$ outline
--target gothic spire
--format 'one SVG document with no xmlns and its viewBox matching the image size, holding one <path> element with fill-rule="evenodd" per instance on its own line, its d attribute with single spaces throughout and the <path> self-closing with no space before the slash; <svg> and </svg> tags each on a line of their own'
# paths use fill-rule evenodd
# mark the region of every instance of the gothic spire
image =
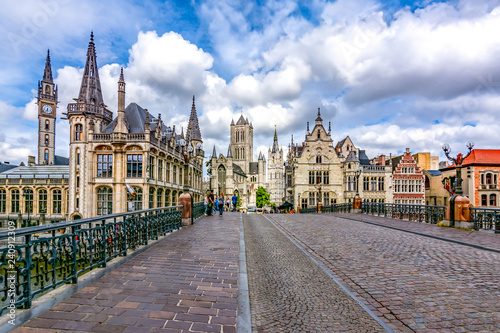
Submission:
<svg viewBox="0 0 500 333">
<path fill-rule="evenodd" d="M 46 60 L 44 73 L 43 80 L 44 82 L 48 82 L 53 83 L 53 79 L 52 75 L 50 57 L 50 50 L 48 50 Z"/>
<path fill-rule="evenodd" d="M 232 152 L 231 149 L 231 144 L 229 143 L 228 147 L 227 158 L 233 158 Z"/>
<path fill-rule="evenodd" d="M 217 155 L 215 145 L 214 146 L 212 156 L 213 157 L 215 157 L 216 159 Z"/>
<path fill-rule="evenodd" d="M 84 103 L 99 106 L 104 106 L 102 95 L 96 59 L 96 55 L 93 32 L 91 32 L 90 40 L 87 53 L 87 58 L 83 77 L 78 100 Z"/>
<path fill-rule="evenodd" d="M 318 114 L 316 120 L 315 118 L 315 123 L 316 125 L 320 125 L 322 124 L 322 120 L 323 120 L 321 117 L 320 113 L 320 109 L 318 106 Z"/>
<path fill-rule="evenodd" d="M 275 131 L 273 144 L 271 153 L 277 153 L 275 152 L 279 151 L 278 139 L 276 125 L 275 126 Z"/>
<path fill-rule="evenodd" d="M 202 141 L 202 139 L 197 115 L 195 103 L 195 97 L 193 94 L 193 100 L 191 112 L 188 124 L 188 130 L 186 136 L 188 141 L 196 140 L 197 141 Z"/>
</svg>

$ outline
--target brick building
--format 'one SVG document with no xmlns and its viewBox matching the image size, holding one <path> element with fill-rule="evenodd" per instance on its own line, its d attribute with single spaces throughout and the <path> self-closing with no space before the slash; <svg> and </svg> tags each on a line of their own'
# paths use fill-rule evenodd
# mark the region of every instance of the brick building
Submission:
<svg viewBox="0 0 500 333">
<path fill-rule="evenodd" d="M 425 178 L 421 169 L 411 154 L 411 153 L 408 147 L 399 162 L 395 167 L 393 171 L 393 193 L 394 203 L 401 204 L 417 204 L 421 205 L 425 204 L 425 189 L 424 182 Z"/>
</svg>

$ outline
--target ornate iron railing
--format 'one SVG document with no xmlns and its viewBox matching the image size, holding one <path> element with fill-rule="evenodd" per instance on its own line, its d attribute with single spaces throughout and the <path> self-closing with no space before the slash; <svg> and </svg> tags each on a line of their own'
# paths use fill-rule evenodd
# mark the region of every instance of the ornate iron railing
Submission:
<svg viewBox="0 0 500 333">
<path fill-rule="evenodd" d="M 34 297 L 64 284 L 77 282 L 80 275 L 91 270 L 96 267 L 105 267 L 107 262 L 118 256 L 126 256 L 129 249 L 134 249 L 181 227 L 182 206 L 171 207 L 143 210 L 130 213 L 123 213 L 33 227 L 17 229 L 10 222 L 8 231 L 0 232 L 0 316 L 7 309 L 24 307 L 29 308 Z"/>
<path fill-rule="evenodd" d="M 344 203 L 342 204 L 334 204 L 322 206 L 322 211 L 325 213 L 334 213 L 343 212 L 348 213 L 351 211 L 352 207 L 352 203 Z"/>
<path fill-rule="evenodd" d="M 317 206 L 312 206 L 314 207 L 302 208 L 300 209 L 300 213 L 303 214 L 313 213 L 317 213 Z"/>
<path fill-rule="evenodd" d="M 205 212 L 205 206 L 204 202 L 198 202 L 193 204 L 193 211 L 192 209 L 193 218 L 194 220 L 199 218 L 203 216 Z"/>
<path fill-rule="evenodd" d="M 471 217 L 474 223 L 474 230 L 490 230 L 496 233 L 500 233 L 500 209 L 486 208 L 481 208 L 471 208 Z"/>
<path fill-rule="evenodd" d="M 378 203 L 370 203 L 364 202 L 361 207 L 362 213 L 387 217 L 404 220 L 424 222 L 435 224 L 443 220 L 445 215 L 445 206 L 418 205 L 404 204 Z"/>
</svg>

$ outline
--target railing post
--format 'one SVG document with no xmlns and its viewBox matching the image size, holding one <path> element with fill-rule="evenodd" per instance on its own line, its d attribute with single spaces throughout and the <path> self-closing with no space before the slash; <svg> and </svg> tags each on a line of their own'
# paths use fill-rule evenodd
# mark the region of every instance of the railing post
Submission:
<svg viewBox="0 0 500 333">
<path fill-rule="evenodd" d="M 106 267 L 106 256 L 108 240 L 107 236 L 106 223 L 105 219 L 102 220 L 103 234 L 103 238 L 104 242 L 103 249 L 103 256 L 102 258 L 103 262 L 102 267 Z"/>
<path fill-rule="evenodd" d="M 32 303 L 31 288 L 31 274 L 32 266 L 31 243 L 31 234 L 25 236 L 25 246 L 26 244 L 25 253 L 26 263 L 25 272 L 26 276 L 25 281 L 26 283 L 23 289 L 23 296 L 26 300 L 24 304 L 24 308 L 30 308 Z M 18 279 L 19 287 L 21 284 L 21 274 L 22 270 L 19 270 L 18 274 Z"/>
<path fill-rule="evenodd" d="M 72 280 L 71 284 L 76 284 L 78 279 L 77 272 L 77 249 L 76 230 L 77 230 L 75 226 L 71 226 L 72 238 L 72 249 L 73 255 Z"/>
</svg>

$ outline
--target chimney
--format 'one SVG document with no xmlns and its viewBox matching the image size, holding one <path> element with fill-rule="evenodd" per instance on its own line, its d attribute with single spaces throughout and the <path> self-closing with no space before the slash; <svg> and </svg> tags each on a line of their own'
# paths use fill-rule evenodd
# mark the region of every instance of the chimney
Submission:
<svg viewBox="0 0 500 333">
<path fill-rule="evenodd" d="M 28 166 L 32 166 L 36 165 L 35 160 L 35 156 L 28 156 Z"/>
<path fill-rule="evenodd" d="M 378 161 L 378 165 L 380 165 L 385 166 L 386 164 L 386 156 L 384 155 L 380 155 Z"/>
</svg>

